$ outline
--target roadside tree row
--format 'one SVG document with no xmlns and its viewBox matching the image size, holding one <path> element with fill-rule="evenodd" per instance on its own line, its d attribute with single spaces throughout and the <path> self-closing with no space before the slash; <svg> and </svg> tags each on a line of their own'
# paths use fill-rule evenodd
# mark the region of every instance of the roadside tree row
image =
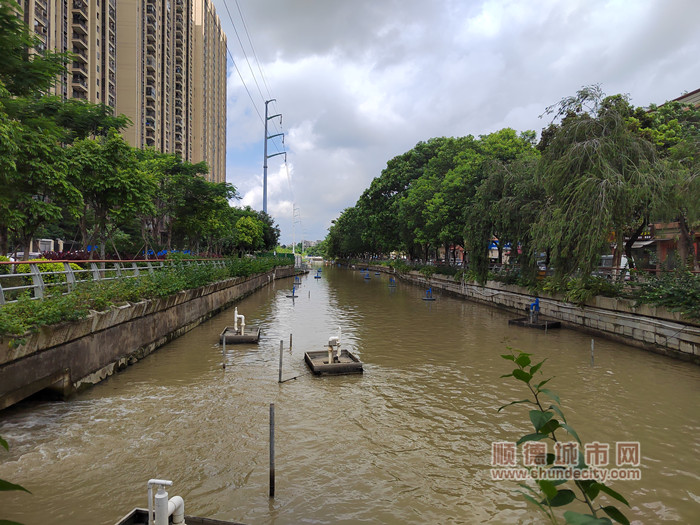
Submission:
<svg viewBox="0 0 700 525">
<path fill-rule="evenodd" d="M 221 254 L 275 248 L 280 232 L 270 217 L 262 212 L 232 207 L 228 202 L 239 197 L 234 186 L 226 183 L 210 183 L 202 176 L 208 172 L 207 164 L 182 161 L 179 156 L 132 148 L 119 133 L 132 123 L 124 115 L 114 116 L 111 108 L 73 99 L 66 100 L 49 94 L 71 55 L 51 52 L 35 53 L 30 50 L 36 47 L 36 39 L 15 12 L 17 6 L 5 1 L 0 6 L 0 255 L 20 250 L 28 258 L 30 239 L 46 237 L 64 239 L 75 249 L 87 250 L 91 246 L 99 246 L 98 255 L 104 258 L 105 253 L 137 255 L 169 250 L 188 250 Z"/>
<path fill-rule="evenodd" d="M 678 222 L 681 234 L 677 244 L 681 259 L 688 268 L 698 269 L 697 255 L 693 249 L 695 231 L 700 225 L 700 180 L 697 175 L 700 158 L 700 109 L 674 102 L 647 109 L 633 107 L 624 95 L 604 96 L 598 86 L 590 86 L 546 109 L 545 115 L 552 120 L 537 142 L 535 131 L 518 132 L 508 128 L 483 136 L 431 138 L 389 161 L 379 177 L 375 178 L 353 207 L 347 209 L 333 222 L 325 242 L 328 257 L 366 257 L 395 251 L 407 254 L 411 260 L 429 260 L 441 246 L 448 252 L 462 246 L 467 264 L 480 280 L 485 278 L 488 270 L 488 250 L 493 238 L 498 239 L 499 260 L 504 246 L 512 246 L 511 259 L 520 264 L 522 272 L 533 276 L 542 253 L 560 276 L 591 273 L 604 253 L 614 246 L 617 261 L 624 252 L 632 262 L 631 247 L 650 222 Z"/>
</svg>

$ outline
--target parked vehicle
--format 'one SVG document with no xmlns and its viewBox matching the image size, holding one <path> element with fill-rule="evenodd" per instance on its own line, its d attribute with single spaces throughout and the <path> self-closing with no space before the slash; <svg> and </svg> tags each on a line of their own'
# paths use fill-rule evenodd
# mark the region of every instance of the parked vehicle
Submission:
<svg viewBox="0 0 700 525">
<path fill-rule="evenodd" d="M 617 280 L 620 272 L 624 272 L 624 280 L 629 280 L 630 278 L 629 265 L 627 257 L 623 254 L 621 257 L 619 266 L 613 267 L 614 255 L 602 255 L 600 261 L 598 270 L 592 272 L 594 276 Z"/>
</svg>

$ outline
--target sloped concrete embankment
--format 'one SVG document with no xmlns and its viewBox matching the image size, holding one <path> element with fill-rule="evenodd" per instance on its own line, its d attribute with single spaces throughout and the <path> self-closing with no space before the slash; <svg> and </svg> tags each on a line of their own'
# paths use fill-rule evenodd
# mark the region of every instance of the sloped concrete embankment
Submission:
<svg viewBox="0 0 700 525">
<path fill-rule="evenodd" d="M 540 296 L 540 315 L 550 319 L 561 321 L 563 326 L 580 330 L 668 356 L 700 364 L 700 323 L 684 318 L 677 312 L 671 312 L 664 308 L 647 305 L 634 306 L 634 301 L 598 296 L 581 306 L 567 302 L 560 296 Z M 536 298 L 525 288 L 489 280 L 484 287 L 472 282 L 462 283 L 448 276 L 434 275 L 429 279 L 416 270 L 405 274 L 395 274 L 398 279 L 418 285 L 444 291 L 463 298 L 510 311 L 519 317 L 524 317 L 526 309 Z M 379 266 L 371 270 L 393 273 L 392 269 Z"/>
<path fill-rule="evenodd" d="M 87 318 L 77 322 L 45 327 L 25 339 L 25 343 L 11 348 L 9 342 L 0 340 L 0 410 L 20 401 L 37 392 L 49 388 L 64 396 L 96 383 L 135 362 L 211 317 L 234 302 L 277 279 L 294 276 L 295 268 L 287 267 L 252 276 L 235 278 L 186 291 L 164 298 L 124 304 L 102 312 L 94 312 Z"/>
</svg>

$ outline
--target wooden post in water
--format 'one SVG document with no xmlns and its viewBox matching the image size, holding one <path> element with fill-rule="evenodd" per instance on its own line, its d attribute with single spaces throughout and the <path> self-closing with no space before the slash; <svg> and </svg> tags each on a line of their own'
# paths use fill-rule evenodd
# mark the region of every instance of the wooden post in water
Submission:
<svg viewBox="0 0 700 525">
<path fill-rule="evenodd" d="M 594 365 L 594 339 L 591 339 L 591 367 L 595 366 Z"/>
<path fill-rule="evenodd" d="M 290 333 L 289 348 L 290 353 L 292 350 L 292 333 Z"/>
<path fill-rule="evenodd" d="M 270 446 L 269 482 L 269 497 L 274 499 L 275 491 L 275 464 L 274 441 L 275 426 L 274 417 L 274 403 L 270 403 L 269 440 Z"/>
<path fill-rule="evenodd" d="M 278 382 L 282 384 L 282 374 L 283 354 L 283 340 L 280 340 L 280 348 L 279 369 L 279 375 Z"/>
<path fill-rule="evenodd" d="M 222 356 L 222 368 L 225 369 L 226 367 L 226 340 L 225 333 L 223 337 Z"/>
</svg>

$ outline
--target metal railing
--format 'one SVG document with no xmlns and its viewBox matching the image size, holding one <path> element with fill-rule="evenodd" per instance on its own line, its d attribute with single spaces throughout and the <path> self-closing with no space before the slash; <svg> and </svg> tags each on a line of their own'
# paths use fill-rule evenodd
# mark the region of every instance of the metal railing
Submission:
<svg viewBox="0 0 700 525">
<path fill-rule="evenodd" d="M 145 273 L 152 274 L 156 271 L 181 265 L 192 266 L 213 266 L 219 268 L 225 268 L 225 261 L 221 259 L 187 259 L 183 260 L 136 260 L 132 261 L 110 260 L 76 261 L 40 261 L 0 262 L 0 305 L 18 301 L 19 297 L 29 293 L 30 299 L 41 299 L 48 295 L 59 291 L 63 294 L 71 292 L 80 283 L 114 280 L 137 277 Z M 55 269 L 60 265 L 62 269 Z M 46 269 L 50 265 L 51 270 Z"/>
</svg>

